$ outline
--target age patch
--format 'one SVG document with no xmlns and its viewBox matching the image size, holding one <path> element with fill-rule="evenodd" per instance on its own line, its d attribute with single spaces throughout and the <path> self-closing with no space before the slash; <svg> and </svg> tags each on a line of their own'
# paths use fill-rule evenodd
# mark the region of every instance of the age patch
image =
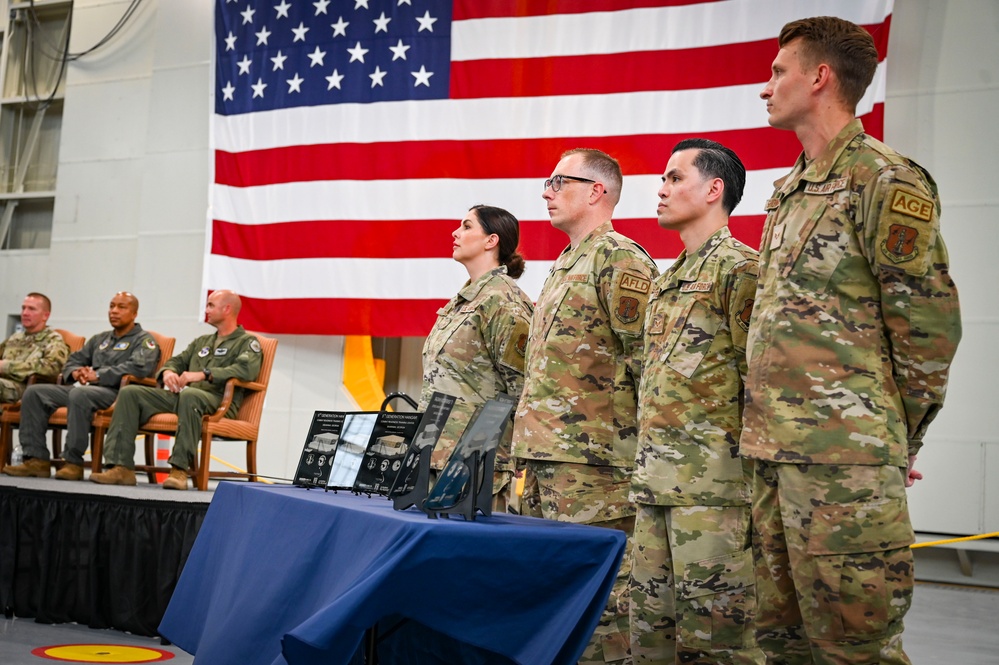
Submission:
<svg viewBox="0 0 999 665">
<path fill-rule="evenodd" d="M 877 246 L 880 253 L 880 261 L 881 265 L 903 270 L 909 274 L 919 276 L 926 274 L 930 260 L 929 249 L 935 233 L 935 203 L 921 193 L 910 188 L 895 184 L 890 187 L 878 225 L 878 235 Z"/>
</svg>

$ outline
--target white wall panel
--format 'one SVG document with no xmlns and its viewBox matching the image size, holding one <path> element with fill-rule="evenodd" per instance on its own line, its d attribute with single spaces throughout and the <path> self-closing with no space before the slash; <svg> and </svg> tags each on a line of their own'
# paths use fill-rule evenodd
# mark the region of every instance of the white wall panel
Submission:
<svg viewBox="0 0 999 665">
<path fill-rule="evenodd" d="M 931 427 L 917 465 L 927 476 L 910 491 L 913 522 L 917 530 L 970 534 L 999 529 L 999 492 L 994 491 L 999 464 L 999 406 L 996 396 L 999 356 L 995 342 L 999 329 L 995 284 L 999 282 L 999 264 L 990 245 L 999 208 L 999 197 L 992 181 L 999 166 L 999 133 L 994 126 L 994 110 L 999 102 L 999 4 L 988 0 L 972 0 L 950 3 L 923 0 L 896 3 L 889 48 L 886 111 L 886 141 L 930 170 L 939 185 L 943 207 L 942 230 L 950 253 L 952 270 L 961 298 L 964 335 L 953 366 L 945 408 Z"/>
<path fill-rule="evenodd" d="M 948 440 L 946 436 L 930 436 L 924 449 L 918 459 L 916 467 L 925 477 L 909 490 L 908 495 L 914 530 L 919 531 L 947 534 L 978 534 L 983 525 L 983 494 L 985 487 L 984 446 L 981 442 Z"/>
<path fill-rule="evenodd" d="M 152 78 L 147 147 L 149 153 L 180 151 L 203 149 L 208 145 L 209 109 L 207 102 L 200 103 L 191 99 L 201 100 L 206 98 L 209 88 L 208 67 L 185 67 L 156 70 Z M 199 193 L 207 202 L 207 187 L 203 187 Z"/>
<path fill-rule="evenodd" d="M 145 154 L 151 77 L 106 81 L 98 83 L 77 85 L 74 81 L 75 68 L 71 68 L 62 127 L 60 155 L 60 170 L 63 163 L 87 162 L 91 163 L 117 159 L 141 158 Z"/>
<path fill-rule="evenodd" d="M 144 163 L 142 157 L 129 159 L 104 160 L 97 163 L 86 161 L 60 163 L 57 185 L 57 194 L 53 220 L 53 245 L 99 239 L 117 239 L 123 237 L 134 237 L 141 207 L 141 191 Z"/>
<path fill-rule="evenodd" d="M 197 149 L 149 154 L 144 160 L 142 177 L 140 214 L 133 223 L 140 234 L 183 233 L 197 235 L 183 251 L 189 255 L 192 251 L 199 256 L 203 248 L 211 154 L 204 145 Z"/>
<path fill-rule="evenodd" d="M 211 56 L 214 13 L 214 2 L 207 0 L 160 0 L 157 4 L 155 43 L 151 45 L 156 68 L 160 69 L 194 65 L 201 67 L 207 72 Z M 208 108 L 207 91 L 192 91 L 188 93 L 195 106 L 200 104 L 204 109 Z M 205 120 L 207 122 L 207 109 Z"/>
</svg>

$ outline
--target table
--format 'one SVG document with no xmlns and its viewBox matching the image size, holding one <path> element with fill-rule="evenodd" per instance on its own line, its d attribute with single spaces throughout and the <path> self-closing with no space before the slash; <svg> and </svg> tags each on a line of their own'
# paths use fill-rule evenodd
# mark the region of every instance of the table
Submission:
<svg viewBox="0 0 999 665">
<path fill-rule="evenodd" d="M 160 626 L 160 634 L 196 657 L 195 663 L 248 665 L 349 663 L 368 629 L 387 616 L 409 617 L 446 636 L 525 664 L 576 663 L 601 615 L 624 552 L 625 536 L 617 531 L 508 515 L 481 517 L 471 522 L 455 518 L 432 520 L 418 510 L 394 511 L 386 498 L 244 483 L 221 483 L 217 491 Z"/>
</svg>

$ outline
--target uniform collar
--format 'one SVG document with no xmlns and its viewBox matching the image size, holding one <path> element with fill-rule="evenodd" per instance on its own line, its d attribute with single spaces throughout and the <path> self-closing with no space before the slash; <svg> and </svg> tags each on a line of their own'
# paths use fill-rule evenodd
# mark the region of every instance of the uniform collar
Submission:
<svg viewBox="0 0 999 665">
<path fill-rule="evenodd" d="M 613 225 L 610 219 L 594 229 L 586 236 L 582 239 L 578 245 L 574 248 L 570 245 L 566 247 L 560 255 L 559 260 L 555 263 L 565 269 L 570 269 L 580 258 L 586 254 L 598 238 L 613 231 Z"/>
<path fill-rule="evenodd" d="M 27 337 L 32 337 L 44 334 L 53 330 L 47 325 L 40 330 L 34 333 L 30 333 L 26 331 L 22 331 L 22 334 Z"/>
<path fill-rule="evenodd" d="M 663 289 L 675 288 L 683 282 L 693 282 L 697 281 L 704 264 L 720 245 L 732 236 L 729 227 L 726 225 L 710 236 L 697 250 L 693 255 L 688 255 L 684 249 L 675 262 L 664 274 Z"/>
<path fill-rule="evenodd" d="M 119 340 L 134 336 L 138 334 L 144 332 L 141 326 L 137 321 L 131 330 L 124 335 L 120 337 L 116 336 L 114 328 L 107 332 L 115 339 Z"/>
<path fill-rule="evenodd" d="M 842 154 L 847 147 L 856 137 L 864 132 L 862 122 L 857 118 L 853 118 L 825 148 L 822 153 L 810 162 L 806 162 L 803 151 L 799 156 L 792 171 L 787 175 L 774 182 L 775 189 L 785 191 L 796 188 L 800 180 L 818 183 L 824 182 L 829 179 L 831 169 L 839 160 Z"/>
<path fill-rule="evenodd" d="M 458 293 L 458 297 L 466 301 L 471 301 L 475 299 L 486 285 L 490 281 L 497 275 L 503 275 L 507 274 L 507 265 L 500 265 L 498 267 L 486 272 L 474 281 L 468 280 Z"/>
<path fill-rule="evenodd" d="M 227 336 L 223 337 L 219 335 L 217 329 L 215 335 L 218 340 L 225 340 L 236 337 L 240 335 L 245 334 L 245 330 L 241 325 L 237 325 L 236 329 L 231 333 Z"/>
</svg>

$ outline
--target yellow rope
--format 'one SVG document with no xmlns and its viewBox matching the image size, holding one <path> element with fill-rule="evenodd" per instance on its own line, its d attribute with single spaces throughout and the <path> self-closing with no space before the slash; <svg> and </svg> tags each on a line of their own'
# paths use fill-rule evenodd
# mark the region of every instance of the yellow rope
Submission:
<svg viewBox="0 0 999 665">
<path fill-rule="evenodd" d="M 977 540 L 996 537 L 999 537 L 999 531 L 971 536 L 917 543 L 910 546 L 911 549 L 926 547 L 936 546 L 953 543 L 960 542 Z"/>
<path fill-rule="evenodd" d="M 228 462 L 213 455 L 210 455 L 211 459 L 224 465 L 237 472 L 242 473 L 246 473 L 246 470 L 240 468 Z M 274 484 L 273 481 L 263 478 L 258 476 L 258 480 L 267 484 Z"/>
</svg>

